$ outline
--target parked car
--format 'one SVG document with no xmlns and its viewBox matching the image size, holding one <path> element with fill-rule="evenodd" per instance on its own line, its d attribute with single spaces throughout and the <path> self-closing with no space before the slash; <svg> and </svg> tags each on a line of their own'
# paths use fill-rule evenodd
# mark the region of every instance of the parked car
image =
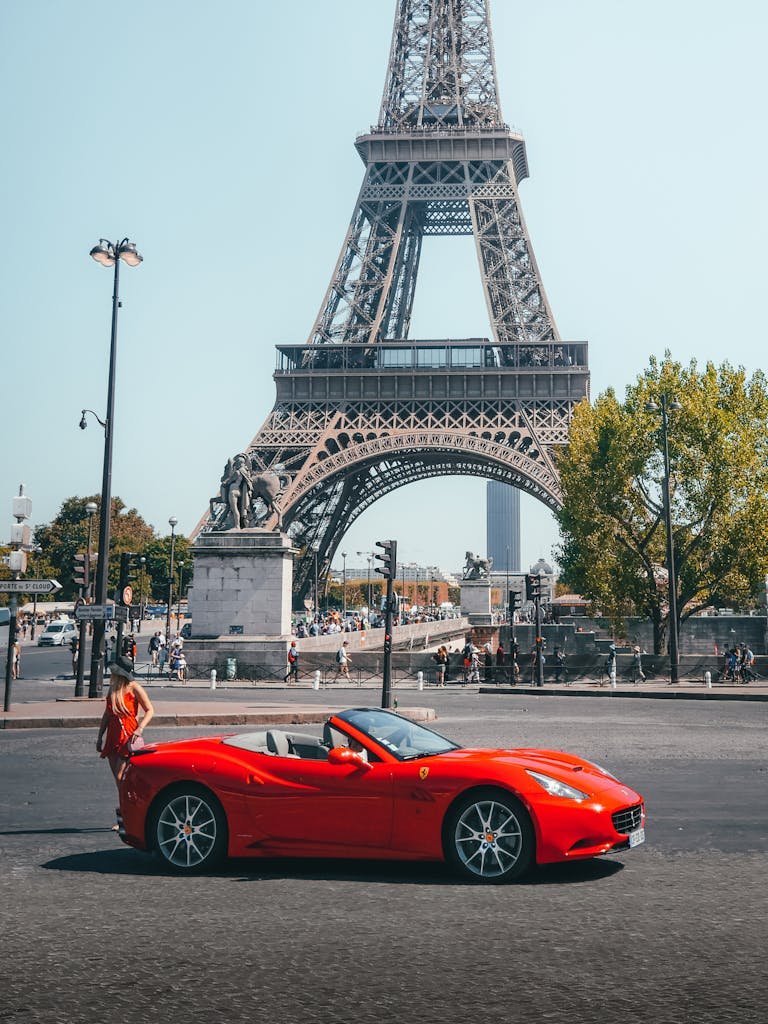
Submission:
<svg viewBox="0 0 768 1024">
<path fill-rule="evenodd" d="M 132 757 L 120 785 L 118 825 L 123 842 L 140 849 L 155 851 L 168 869 L 185 874 L 212 867 L 225 856 L 244 857 L 304 856 L 446 861 L 469 880 L 482 883 L 514 881 L 536 864 L 557 863 L 626 852 L 645 841 L 644 799 L 600 766 L 565 752 L 531 749 L 467 749 L 399 715 L 382 709 L 358 708 L 332 714 L 325 724 L 322 737 L 278 729 L 147 745 Z"/>
<path fill-rule="evenodd" d="M 78 636 L 78 627 L 75 622 L 68 620 L 58 620 L 50 623 L 44 630 L 37 641 L 38 646 L 50 646 L 67 644 L 74 638 Z"/>
</svg>

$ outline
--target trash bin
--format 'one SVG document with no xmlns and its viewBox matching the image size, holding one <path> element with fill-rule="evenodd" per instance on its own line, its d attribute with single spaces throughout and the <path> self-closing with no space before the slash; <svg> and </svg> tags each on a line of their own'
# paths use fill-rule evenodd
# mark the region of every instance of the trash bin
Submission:
<svg viewBox="0 0 768 1024">
<path fill-rule="evenodd" d="M 236 678 L 237 670 L 237 663 L 236 658 L 226 658 L 226 680 L 233 680 Z"/>
</svg>

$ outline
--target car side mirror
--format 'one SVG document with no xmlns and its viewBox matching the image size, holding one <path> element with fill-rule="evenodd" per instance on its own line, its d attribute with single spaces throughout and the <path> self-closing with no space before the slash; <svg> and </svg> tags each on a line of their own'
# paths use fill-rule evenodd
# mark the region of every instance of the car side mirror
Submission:
<svg viewBox="0 0 768 1024">
<path fill-rule="evenodd" d="M 336 747 L 329 750 L 327 761 L 332 764 L 354 766 L 356 769 L 369 770 L 371 766 L 365 758 L 358 752 L 354 751 L 347 747 Z"/>
</svg>

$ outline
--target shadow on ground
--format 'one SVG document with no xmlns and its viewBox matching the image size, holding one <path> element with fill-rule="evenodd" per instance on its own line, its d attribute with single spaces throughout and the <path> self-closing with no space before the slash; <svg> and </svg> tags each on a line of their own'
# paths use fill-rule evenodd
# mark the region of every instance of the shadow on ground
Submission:
<svg viewBox="0 0 768 1024">
<path fill-rule="evenodd" d="M 347 881 L 370 884 L 435 885 L 474 885 L 478 883 L 458 877 L 446 864 L 435 862 L 429 863 L 319 859 L 300 859 L 228 860 L 222 869 L 209 873 L 212 877 L 242 882 L 254 882 L 283 879 Z M 66 855 L 42 864 L 44 869 L 69 872 L 150 877 L 173 875 L 155 856 L 127 848 Z M 544 866 L 534 869 L 517 884 L 526 885 L 562 885 L 593 882 L 613 876 L 624 868 L 620 861 L 612 860 L 592 860 L 575 863 Z"/>
</svg>

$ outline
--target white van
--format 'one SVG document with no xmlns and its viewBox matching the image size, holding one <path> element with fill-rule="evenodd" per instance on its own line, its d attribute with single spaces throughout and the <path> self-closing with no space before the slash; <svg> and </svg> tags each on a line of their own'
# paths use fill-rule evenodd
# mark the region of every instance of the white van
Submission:
<svg viewBox="0 0 768 1024">
<path fill-rule="evenodd" d="M 66 645 L 78 635 L 78 627 L 76 623 L 69 620 L 57 620 L 49 624 L 44 630 L 38 640 L 38 646 Z"/>
</svg>

